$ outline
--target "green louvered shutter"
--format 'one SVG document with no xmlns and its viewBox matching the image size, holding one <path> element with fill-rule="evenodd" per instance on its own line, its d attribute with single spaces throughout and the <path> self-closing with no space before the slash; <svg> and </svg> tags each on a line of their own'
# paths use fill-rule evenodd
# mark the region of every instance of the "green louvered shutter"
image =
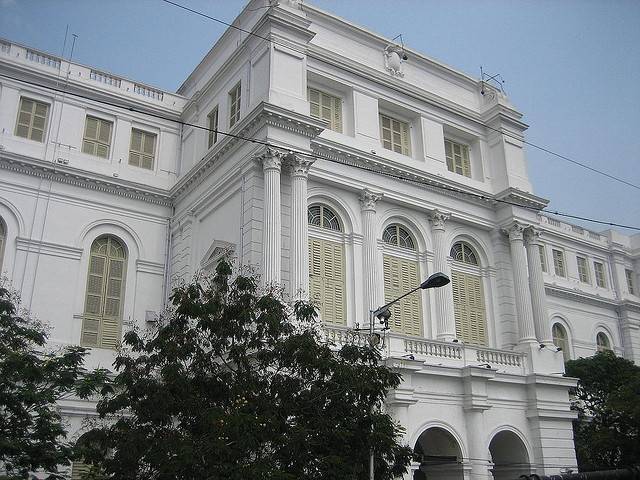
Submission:
<svg viewBox="0 0 640 480">
<path fill-rule="evenodd" d="M 309 245 L 310 296 L 312 301 L 318 304 L 323 322 L 342 325 L 346 324 L 345 300 L 346 296 L 345 287 L 345 277 L 344 250 L 341 244 L 325 240 L 310 238 Z"/>
<path fill-rule="evenodd" d="M 477 275 L 456 271 L 452 271 L 452 285 L 456 326 L 456 335 L 466 343 L 481 345 L 487 345 L 487 337 L 486 314 L 481 278 Z"/>
<path fill-rule="evenodd" d="M 384 254 L 383 259 L 385 302 L 389 302 L 410 290 L 420 283 L 417 262 L 399 258 Z M 394 332 L 418 336 L 422 336 L 422 315 L 420 294 L 416 292 L 400 301 L 391 308 L 392 314 L 389 325 Z"/>
<path fill-rule="evenodd" d="M 126 259 L 123 247 L 118 241 L 110 237 L 104 237 L 96 240 L 92 246 L 89 267 L 81 341 L 81 345 L 115 349 L 121 340 L 122 311 L 122 303 L 125 281 Z"/>
<path fill-rule="evenodd" d="M 90 465 L 77 461 L 72 462 L 71 476 L 71 480 L 82 480 L 87 473 L 88 473 L 90 469 Z"/>
</svg>

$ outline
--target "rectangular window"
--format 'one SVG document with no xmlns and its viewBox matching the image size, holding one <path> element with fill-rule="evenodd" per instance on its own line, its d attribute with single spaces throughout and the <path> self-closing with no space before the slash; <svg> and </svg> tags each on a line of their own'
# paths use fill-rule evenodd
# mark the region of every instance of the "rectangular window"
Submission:
<svg viewBox="0 0 640 480">
<path fill-rule="evenodd" d="M 342 103 L 340 98 L 315 89 L 309 88 L 308 91 L 308 97 L 310 104 L 310 114 L 312 117 L 321 119 L 327 121 L 331 130 L 342 133 Z"/>
<path fill-rule="evenodd" d="M 229 93 L 230 110 L 229 127 L 233 127 L 240 119 L 241 95 L 241 83 L 239 82 Z"/>
<path fill-rule="evenodd" d="M 47 122 L 49 105 L 45 103 L 22 97 L 20 103 L 20 107 L 17 121 L 15 134 L 17 136 L 40 142 L 44 141 L 46 126 Z"/>
<path fill-rule="evenodd" d="M 547 273 L 548 271 L 547 267 L 546 254 L 545 247 L 542 245 L 538 245 L 539 250 L 539 254 L 542 272 Z"/>
<path fill-rule="evenodd" d="M 218 106 L 216 106 L 209 114 L 207 117 L 207 128 L 209 129 L 208 134 L 208 148 L 211 148 L 217 141 L 218 135 L 217 137 L 218 123 Z"/>
<path fill-rule="evenodd" d="M 151 170 L 154 168 L 154 162 L 156 139 L 156 135 L 151 133 L 136 129 L 132 129 L 129 157 L 129 164 L 135 166 Z"/>
<path fill-rule="evenodd" d="M 593 263 L 595 275 L 596 284 L 598 287 L 607 288 L 605 271 L 603 263 L 594 261 Z"/>
<path fill-rule="evenodd" d="M 471 171 L 469 155 L 469 146 L 461 144 L 445 139 L 445 148 L 447 167 L 449 171 L 471 178 Z"/>
<path fill-rule="evenodd" d="M 590 284 L 590 277 L 589 273 L 588 264 L 586 258 L 579 256 L 576 257 L 577 261 L 578 273 L 580 282 Z"/>
<path fill-rule="evenodd" d="M 410 144 L 409 124 L 382 114 L 380 114 L 380 123 L 382 144 L 384 148 L 409 156 L 411 155 Z"/>
<path fill-rule="evenodd" d="M 564 256 L 563 252 L 559 250 L 553 249 L 552 252 L 553 255 L 554 271 L 556 275 L 562 277 L 566 277 L 566 273 L 565 266 Z"/>
<path fill-rule="evenodd" d="M 635 295 L 636 291 L 633 271 L 629 269 L 625 269 L 626 280 L 629 293 Z"/>
<path fill-rule="evenodd" d="M 87 115 L 86 120 L 82 148 L 82 152 L 85 153 L 103 158 L 109 158 L 111 135 L 113 127 L 113 122 Z"/>
</svg>

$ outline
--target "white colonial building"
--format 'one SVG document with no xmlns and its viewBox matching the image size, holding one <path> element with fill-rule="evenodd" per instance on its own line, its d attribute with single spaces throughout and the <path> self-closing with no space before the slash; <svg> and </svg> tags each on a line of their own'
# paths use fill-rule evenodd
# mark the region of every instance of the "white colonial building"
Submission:
<svg viewBox="0 0 640 480">
<path fill-rule="evenodd" d="M 337 344 L 354 339 L 348 332 L 368 323 L 368 312 L 416 286 L 429 275 L 440 270 L 453 278 L 449 287 L 415 293 L 395 307 L 383 342 L 388 363 L 403 372 L 403 384 L 388 396 L 388 409 L 406 428 L 405 439 L 417 452 L 408 478 L 515 478 L 522 473 L 550 474 L 575 465 L 568 391 L 575 381 L 564 377 L 563 359 L 592 355 L 599 349 L 609 349 L 636 362 L 640 362 L 640 235 L 629 237 L 613 231 L 597 233 L 539 214 L 548 201 L 534 195 L 527 174 L 522 116 L 501 92 L 479 81 L 306 3 L 286 0 L 267 9 L 265 0 L 252 0 L 239 15 L 239 24 L 251 34 L 229 28 L 175 94 L 4 40 L 0 42 L 0 267 L 35 315 L 51 323 L 53 343 L 92 346 L 91 365 L 109 365 L 123 331 L 135 324 L 144 327 L 162 310 L 173 282 L 212 268 L 222 253 L 231 250 L 239 264 L 256 266 L 265 284 L 281 283 L 290 299 L 307 295 L 317 302 L 329 338 Z M 77 434 L 93 405 L 69 400 L 61 406 Z"/>
</svg>

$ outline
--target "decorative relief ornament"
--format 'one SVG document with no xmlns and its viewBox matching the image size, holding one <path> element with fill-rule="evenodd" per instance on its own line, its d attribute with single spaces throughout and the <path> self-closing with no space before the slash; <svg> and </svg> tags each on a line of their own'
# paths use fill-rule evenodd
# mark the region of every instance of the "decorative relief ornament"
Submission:
<svg viewBox="0 0 640 480">
<path fill-rule="evenodd" d="M 385 67 L 392 75 L 400 77 L 405 76 L 401 69 L 403 61 L 404 52 L 402 48 L 396 45 L 388 45 L 384 51 Z"/>
<path fill-rule="evenodd" d="M 262 163 L 265 170 L 271 169 L 275 169 L 280 170 L 282 163 L 283 157 L 283 153 L 277 150 L 267 147 L 265 153 L 260 156 L 259 159 Z"/>
<path fill-rule="evenodd" d="M 450 215 L 442 212 L 436 209 L 429 213 L 428 217 L 430 222 L 432 223 L 433 228 L 438 229 L 444 230 L 445 223 L 450 217 Z"/>
<path fill-rule="evenodd" d="M 539 241 L 542 234 L 541 230 L 532 226 L 525 228 L 524 235 L 524 240 L 529 244 L 538 244 Z"/>
<path fill-rule="evenodd" d="M 524 230 L 529 227 L 516 221 L 502 231 L 508 235 L 510 240 L 518 240 L 522 241 L 524 236 Z"/>
<path fill-rule="evenodd" d="M 312 164 L 316 161 L 312 159 L 305 159 L 292 153 L 290 153 L 285 157 L 285 161 L 292 176 L 302 176 L 306 177 Z"/>
<path fill-rule="evenodd" d="M 360 195 L 360 199 L 362 210 L 375 210 L 376 204 L 384 195 L 381 193 L 374 193 L 367 189 L 364 189 Z"/>
</svg>

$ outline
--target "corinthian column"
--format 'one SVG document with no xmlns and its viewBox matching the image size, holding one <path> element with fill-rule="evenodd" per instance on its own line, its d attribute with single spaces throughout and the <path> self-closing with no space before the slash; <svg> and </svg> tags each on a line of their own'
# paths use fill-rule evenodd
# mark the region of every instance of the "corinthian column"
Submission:
<svg viewBox="0 0 640 480">
<path fill-rule="evenodd" d="M 536 337 L 528 282 L 527 265 L 523 240 L 523 234 L 525 226 L 515 221 L 510 227 L 505 230 L 509 237 L 511 254 L 517 316 L 519 335 L 519 343 L 536 342 Z"/>
<path fill-rule="evenodd" d="M 380 288 L 380 278 L 378 270 L 376 239 L 376 203 L 382 198 L 382 194 L 377 194 L 366 189 L 360 194 L 363 228 L 363 242 L 364 298 L 366 311 L 374 310 L 381 305 L 377 294 Z"/>
<path fill-rule="evenodd" d="M 291 175 L 291 190 L 292 194 L 291 205 L 291 271 L 290 294 L 293 299 L 308 300 L 309 288 L 308 220 L 307 205 L 308 187 L 308 172 L 314 160 L 305 160 L 291 153 L 286 159 Z"/>
<path fill-rule="evenodd" d="M 455 320 L 453 306 L 452 288 L 451 283 L 443 287 L 433 289 L 432 292 L 435 298 L 436 324 L 436 339 L 444 341 L 450 341 L 456 337 Z M 433 262 L 434 272 L 442 272 L 451 278 L 451 271 L 447 260 L 448 254 L 448 247 L 445 236 L 445 224 L 451 215 L 434 210 L 428 216 L 431 226 L 434 258 Z"/>
<path fill-rule="evenodd" d="M 264 171 L 264 215 L 263 234 L 262 279 L 265 286 L 279 284 L 281 280 L 281 193 L 280 178 L 282 158 L 282 154 L 268 147 L 266 151 L 260 158 Z"/>
<path fill-rule="evenodd" d="M 527 256 L 529 279 L 529 284 L 531 296 L 532 310 L 537 340 L 541 343 L 548 344 L 553 343 L 548 317 L 546 302 L 546 297 L 540 257 L 540 245 L 539 240 L 541 233 L 538 229 L 531 227 L 526 229 L 524 234 Z"/>
</svg>

